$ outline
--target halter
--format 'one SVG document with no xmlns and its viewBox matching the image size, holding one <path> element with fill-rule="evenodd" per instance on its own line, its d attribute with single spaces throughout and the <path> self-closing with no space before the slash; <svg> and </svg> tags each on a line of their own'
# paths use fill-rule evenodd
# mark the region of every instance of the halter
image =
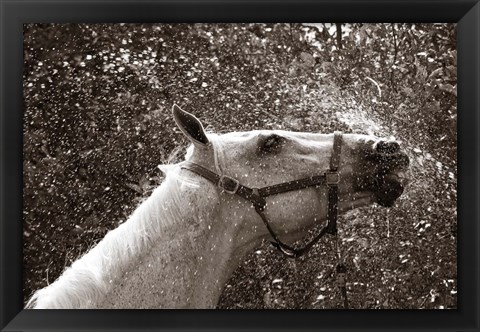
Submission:
<svg viewBox="0 0 480 332">
<path fill-rule="evenodd" d="M 337 235 L 338 197 L 338 185 L 340 180 L 340 176 L 338 170 L 340 158 L 342 138 L 342 132 L 334 132 L 333 152 L 330 161 L 330 169 L 322 174 L 261 188 L 250 188 L 239 183 L 239 181 L 232 177 L 224 175 L 219 175 L 204 167 L 189 161 L 182 163 L 181 168 L 189 170 L 201 176 L 221 188 L 227 193 L 233 195 L 237 195 L 251 202 L 274 240 L 270 243 L 288 257 L 295 258 L 304 254 L 310 250 L 316 242 L 327 233 Z M 327 216 L 328 224 L 308 243 L 303 247 L 299 248 L 295 248 L 282 242 L 274 231 L 264 213 L 267 203 L 265 197 L 276 195 L 287 192 L 313 187 L 317 188 L 325 184 L 328 188 L 328 207 Z"/>
</svg>

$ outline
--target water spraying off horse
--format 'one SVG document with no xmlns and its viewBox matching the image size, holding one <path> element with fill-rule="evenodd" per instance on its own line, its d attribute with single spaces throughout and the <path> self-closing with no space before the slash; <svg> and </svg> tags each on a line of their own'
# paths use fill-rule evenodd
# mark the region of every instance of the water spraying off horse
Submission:
<svg viewBox="0 0 480 332">
<path fill-rule="evenodd" d="M 404 190 L 408 159 L 395 141 L 384 141 L 372 136 L 353 134 L 323 134 L 266 130 L 221 134 L 207 134 L 196 117 L 174 105 L 173 115 L 179 128 L 193 144 L 187 149 L 186 160 L 178 164 L 160 166 L 166 174 L 164 182 L 139 206 L 125 223 L 108 233 L 102 241 L 74 263 L 52 284 L 36 292 L 27 304 L 27 308 L 214 308 L 228 279 L 247 254 L 267 239 L 273 239 L 280 252 L 292 257 L 304 254 L 310 248 L 296 248 L 288 244 L 300 239 L 317 223 L 331 225 L 332 215 L 375 203 L 391 207 Z M 333 232 L 328 226 L 324 232 Z"/>
</svg>

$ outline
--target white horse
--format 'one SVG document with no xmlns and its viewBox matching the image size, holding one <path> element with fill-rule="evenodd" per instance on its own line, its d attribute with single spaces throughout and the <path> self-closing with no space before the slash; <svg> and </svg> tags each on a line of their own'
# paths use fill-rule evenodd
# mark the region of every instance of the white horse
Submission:
<svg viewBox="0 0 480 332">
<path fill-rule="evenodd" d="M 126 222 L 110 232 L 92 249 L 76 261 L 52 284 L 36 292 L 27 304 L 27 308 L 214 308 L 228 279 L 247 254 L 271 236 L 251 202 L 243 197 L 227 192 L 204 177 L 188 169 L 183 169 L 181 164 L 159 166 L 166 174 L 166 180 L 134 212 Z M 174 105 L 173 112 L 177 125 L 193 144 L 187 149 L 186 159 L 216 174 L 230 176 L 249 188 L 258 188 L 323 174 L 329 167 L 333 149 L 334 135 L 266 130 L 223 134 L 206 134 L 200 120 Z M 371 136 L 352 134 L 344 134 L 339 153 L 338 213 L 375 203 L 386 206 L 392 205 L 403 189 L 408 159 L 400 150 L 397 143 L 383 141 Z M 298 240 L 316 223 L 325 223 L 328 211 L 328 186 L 321 185 L 280 193 L 265 198 L 266 206 L 263 213 L 282 242 L 289 243 Z"/>
</svg>

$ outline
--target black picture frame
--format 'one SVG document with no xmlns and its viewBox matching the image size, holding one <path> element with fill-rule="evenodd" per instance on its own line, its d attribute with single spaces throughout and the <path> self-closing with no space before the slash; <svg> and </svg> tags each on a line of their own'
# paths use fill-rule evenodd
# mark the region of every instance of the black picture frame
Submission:
<svg viewBox="0 0 480 332">
<path fill-rule="evenodd" d="M 389 0 L 385 1 L 351 0 L 261 0 L 255 1 L 225 0 L 93 1 L 89 0 L 33 1 L 0 0 L 1 48 L 0 68 L 1 78 L 0 103 L 1 136 L 0 161 L 1 190 L 0 255 L 1 268 L 0 291 L 0 326 L 2 331 L 159 330 L 163 331 L 212 330 L 287 331 L 292 330 L 419 331 L 479 331 L 479 317 L 479 203 L 480 57 L 480 5 L 478 0 Z M 458 24 L 458 198 L 458 310 L 381 310 L 377 311 L 355 310 L 262 311 L 182 310 L 23 310 L 22 287 L 22 120 L 23 23 L 52 23 L 123 22 L 127 23 L 150 22 L 397 22 L 454 22 Z"/>
</svg>

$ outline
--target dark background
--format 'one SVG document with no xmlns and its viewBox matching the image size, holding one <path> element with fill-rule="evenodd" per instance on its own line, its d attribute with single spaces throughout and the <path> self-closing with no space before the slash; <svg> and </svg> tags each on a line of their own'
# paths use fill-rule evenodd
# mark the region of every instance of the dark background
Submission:
<svg viewBox="0 0 480 332">
<path fill-rule="evenodd" d="M 340 35 L 335 24 L 308 26 L 297 24 L 81 24 L 30 24 L 24 26 L 24 296 L 54 280 L 62 270 L 126 218 L 163 178 L 154 168 L 160 163 L 180 161 L 186 142 L 171 120 L 170 109 L 174 102 L 201 118 L 208 130 L 219 132 L 277 128 L 328 133 L 334 131 L 373 133 L 401 140 L 412 161 L 412 183 L 394 208 L 387 210 L 374 206 L 360 209 L 341 218 L 341 236 L 349 270 L 349 295 L 352 308 L 457 308 L 456 214 L 457 76 L 455 24 L 353 24 L 341 26 Z M 333 270 L 335 265 L 332 244 L 324 240 L 306 258 L 296 261 L 286 260 L 266 244 L 250 255 L 229 281 L 219 304 L 219 308 L 339 308 L 341 298 L 334 286 Z"/>
</svg>

